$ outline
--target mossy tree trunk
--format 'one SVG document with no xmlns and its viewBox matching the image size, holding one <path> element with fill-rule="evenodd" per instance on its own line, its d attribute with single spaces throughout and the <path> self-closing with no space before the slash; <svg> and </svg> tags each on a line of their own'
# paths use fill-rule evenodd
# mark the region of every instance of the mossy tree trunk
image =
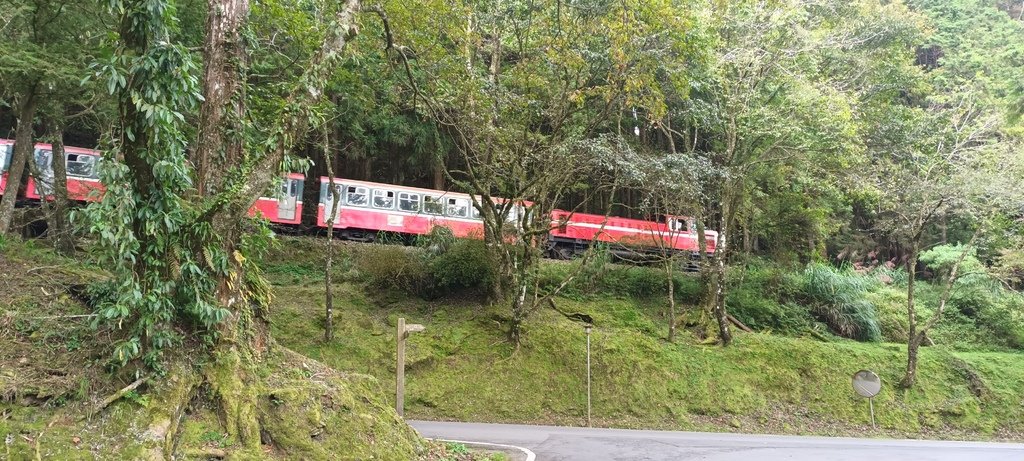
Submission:
<svg viewBox="0 0 1024 461">
<path fill-rule="evenodd" d="M 57 119 L 47 119 L 48 136 L 52 145 L 53 159 L 52 167 L 53 171 L 53 182 L 52 186 L 53 202 L 53 210 L 48 222 L 49 228 L 48 232 L 52 237 L 54 246 L 58 252 L 64 255 L 71 255 L 74 251 L 75 242 L 74 237 L 68 224 L 69 206 L 67 183 L 67 173 L 66 156 L 63 143 L 64 125 Z"/>
<path fill-rule="evenodd" d="M 239 246 L 246 214 L 259 195 L 270 187 L 277 178 L 280 163 L 308 128 L 310 107 L 320 99 L 329 76 L 348 40 L 355 35 L 355 19 L 360 7 L 359 0 L 349 0 L 338 12 L 321 47 L 313 57 L 295 90 L 287 99 L 280 124 L 275 130 L 276 142 L 269 145 L 267 151 L 257 156 L 244 154 L 243 139 L 232 134 L 245 118 L 244 65 L 249 59 L 240 33 L 249 11 L 248 0 L 212 0 L 204 52 L 203 104 L 200 114 L 201 128 L 197 153 L 200 160 L 198 174 L 200 188 L 206 182 L 205 193 L 224 205 L 209 215 L 215 229 L 223 238 L 224 254 L 232 255 L 230 276 L 220 279 L 217 300 L 232 313 L 219 327 L 219 339 L 214 351 L 214 360 L 204 371 L 205 378 L 219 399 L 222 421 L 229 436 L 236 438 L 246 450 L 257 450 L 260 443 L 260 423 L 257 419 L 259 370 L 268 352 L 270 337 L 265 297 L 252 295 Z"/>
<path fill-rule="evenodd" d="M 955 282 L 961 265 L 969 253 L 981 231 L 980 226 L 974 233 L 954 264 L 944 283 L 943 291 L 940 295 L 937 307 L 931 318 L 923 325 L 918 325 L 915 302 L 915 291 L 916 267 L 920 250 L 919 240 L 915 240 L 911 246 L 907 261 L 906 267 L 908 274 L 907 302 L 909 326 L 908 331 L 907 366 L 905 374 L 899 385 L 907 390 L 916 384 L 919 349 L 921 344 L 925 341 L 928 331 L 940 321 L 943 315 L 951 293 L 952 286 Z"/>
<path fill-rule="evenodd" d="M 15 145 L 13 154 L 7 174 L 7 179 L 4 193 L 0 203 L 0 234 L 8 233 L 12 221 L 15 203 L 28 159 L 33 153 L 33 122 L 39 101 L 38 90 L 38 83 L 30 85 L 28 91 L 19 98 L 17 109 L 17 126 L 15 132 Z"/>
<path fill-rule="evenodd" d="M 190 360 L 182 354 L 166 353 L 167 369 L 174 372 L 160 384 L 178 383 L 182 386 L 157 385 L 163 409 L 183 409 L 205 383 L 214 399 L 225 431 L 243 453 L 258 454 L 261 441 L 260 396 L 265 389 L 266 363 L 271 344 L 268 320 L 269 289 L 245 254 L 246 214 L 257 198 L 275 182 L 286 155 L 309 128 L 312 107 L 317 103 L 349 39 L 355 36 L 359 0 L 349 0 L 341 5 L 325 29 L 324 41 L 314 53 L 289 95 L 285 98 L 270 130 L 249 135 L 244 91 L 248 56 L 241 33 L 249 13 L 248 0 L 210 0 L 206 34 L 198 140 L 194 151 L 196 191 L 186 196 L 199 211 L 191 222 L 179 226 L 153 227 L 145 216 L 133 216 L 128 230 L 143 251 L 131 268 L 134 279 L 159 286 L 180 286 L 188 282 L 182 274 L 156 254 L 175 254 L 166 242 L 182 242 L 195 260 L 221 268 L 200 277 L 213 277 L 212 299 L 227 315 L 215 324 L 216 333 L 211 358 L 199 371 L 181 364 Z M 147 74 L 130 76 L 120 92 L 120 111 L 124 134 L 120 140 L 120 153 L 127 168 L 128 186 L 144 206 L 181 199 L 182 184 L 178 176 L 169 176 L 165 165 L 181 157 L 153 152 L 156 133 L 163 133 L 140 108 L 139 98 L 149 97 Z M 145 1 L 137 0 L 122 4 L 121 36 L 125 52 L 143 55 L 166 45 L 167 14 Z M 155 445 L 154 457 L 172 458 L 177 427 L 183 411 L 170 410 L 170 417 L 155 415 L 153 434 L 163 442 Z M 192 241 L 186 237 L 196 227 L 209 229 L 214 241 Z M 262 138 L 246 142 L 246 135 Z M 202 288 L 206 282 L 191 282 Z M 177 392 L 160 392 L 181 387 Z"/>
</svg>

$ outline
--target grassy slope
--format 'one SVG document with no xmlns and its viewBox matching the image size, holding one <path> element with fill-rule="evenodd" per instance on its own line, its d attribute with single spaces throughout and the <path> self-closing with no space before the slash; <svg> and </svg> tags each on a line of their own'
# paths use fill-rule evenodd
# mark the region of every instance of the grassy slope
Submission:
<svg viewBox="0 0 1024 461">
<path fill-rule="evenodd" d="M 112 376 L 104 367 L 110 356 L 110 343 L 117 333 L 102 327 L 98 332 L 89 326 L 88 309 L 67 290 L 104 276 L 100 269 L 55 255 L 38 242 L 0 241 L 0 438 L 7 441 L 0 449 L 0 459 L 141 459 L 146 446 L 158 443 L 147 436 L 147 414 L 167 408 L 158 389 L 179 389 L 171 379 L 144 386 L 93 416 L 86 418 L 101 400 L 134 379 L 125 372 Z M 261 452 L 266 459 L 407 459 L 425 443 L 390 410 L 391 404 L 380 398 L 381 383 L 369 376 L 339 372 L 278 347 L 268 361 L 263 391 L 274 399 L 260 399 L 266 424 L 277 438 Z M 184 422 L 178 451 L 181 459 L 207 459 L 188 452 L 205 448 L 234 448 L 205 399 L 197 397 Z"/>
<path fill-rule="evenodd" d="M 1023 430 L 1024 366 L 1018 353 L 955 352 L 940 347 L 926 348 L 921 355 L 921 385 L 907 392 L 894 389 L 905 363 L 904 346 L 896 344 L 829 343 L 759 334 L 739 334 L 735 346 L 724 349 L 692 343 L 666 344 L 658 300 L 614 299 L 586 302 L 559 299 L 562 309 L 591 313 L 598 327 L 593 334 L 593 422 L 602 426 L 793 433 L 844 434 L 870 432 L 867 405 L 851 393 L 849 378 L 862 367 L 878 372 L 886 386 L 875 402 L 882 435 L 1021 439 Z M 428 302 L 346 281 L 335 285 L 338 330 L 333 344 L 322 343 L 323 285 L 315 266 L 318 256 L 302 263 L 295 255 L 323 253 L 313 242 L 289 245 L 287 263 L 272 263 L 268 268 L 278 294 L 273 315 L 275 337 L 283 344 L 336 368 L 374 375 L 386 384 L 394 380 L 394 326 L 397 316 L 428 326 L 426 332 L 412 337 L 408 353 L 407 417 L 419 418 L 579 425 L 585 423 L 585 338 L 582 328 L 549 310 L 541 311 L 528 324 L 527 343 L 516 353 L 503 341 L 500 307 L 488 307 L 469 299 Z"/>
</svg>

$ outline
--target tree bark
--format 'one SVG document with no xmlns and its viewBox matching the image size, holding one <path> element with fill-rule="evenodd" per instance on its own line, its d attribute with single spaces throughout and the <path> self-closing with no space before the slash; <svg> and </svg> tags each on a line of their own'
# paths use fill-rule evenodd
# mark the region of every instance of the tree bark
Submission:
<svg viewBox="0 0 1024 461">
<path fill-rule="evenodd" d="M 908 349 L 908 358 L 906 374 L 899 385 L 904 388 L 910 388 L 916 383 L 918 355 L 920 345 L 927 340 L 927 332 L 941 320 L 951 293 L 952 286 L 955 282 L 960 267 L 980 233 L 982 228 L 978 228 L 974 233 L 950 271 L 945 282 L 944 287 L 939 299 L 939 303 L 933 316 L 922 326 L 918 329 L 914 301 L 914 270 L 916 266 L 919 250 L 919 243 L 914 243 L 911 252 L 911 256 L 908 260 L 908 316 L 909 320 Z"/>
<path fill-rule="evenodd" d="M 17 198 L 21 188 L 21 183 L 27 161 L 34 151 L 33 132 L 33 121 L 38 105 L 37 84 L 33 84 L 27 93 L 22 96 L 18 109 L 18 120 L 15 137 L 15 144 L 5 189 L 3 196 L 0 200 L 0 235 L 5 234 L 9 231 Z"/>
<path fill-rule="evenodd" d="M 207 38 L 203 51 L 203 90 L 204 102 L 201 107 L 199 128 L 194 155 L 196 167 L 196 185 L 198 194 L 202 196 L 215 191 L 226 169 L 210 167 L 213 161 L 221 165 L 237 165 L 242 157 L 241 126 L 241 117 L 245 110 L 243 76 L 248 57 L 241 39 L 242 26 L 249 13 L 249 0 L 210 0 L 207 21 Z M 233 139 L 227 134 L 236 132 Z"/>
<path fill-rule="evenodd" d="M 915 301 L 915 293 L 916 267 L 918 255 L 918 247 L 915 242 L 911 248 L 905 265 L 908 274 L 907 295 L 908 330 L 907 365 L 906 373 L 900 384 L 901 388 L 910 388 L 915 384 L 916 380 L 917 356 L 920 344 L 918 340 Z"/>
<path fill-rule="evenodd" d="M 723 346 L 727 346 L 731 343 L 732 339 L 725 303 L 726 286 L 726 274 L 725 259 L 728 243 L 726 239 L 726 235 L 729 229 L 726 217 L 728 213 L 728 209 L 724 209 L 720 219 L 720 227 L 713 260 L 714 271 L 713 284 L 714 293 L 713 300 L 713 313 L 717 321 L 719 327 L 720 341 Z"/>
<path fill-rule="evenodd" d="M 436 190 L 445 190 L 445 165 L 443 157 L 439 155 L 434 161 L 433 182 L 433 188 Z"/>
<path fill-rule="evenodd" d="M 48 126 L 50 132 L 48 136 L 51 142 L 53 155 L 53 178 L 52 193 L 54 198 L 52 213 L 49 223 L 49 232 L 53 239 L 53 243 L 59 254 L 70 255 L 74 252 L 75 241 L 68 224 L 69 203 L 67 185 L 66 156 L 63 141 L 63 124 L 57 121 L 49 121 Z"/>
<path fill-rule="evenodd" d="M 329 138 L 327 134 L 329 130 L 324 129 L 324 160 L 329 178 L 328 189 L 332 197 L 332 206 L 326 219 L 328 231 L 326 244 L 327 248 L 325 266 L 325 313 L 326 317 L 325 326 L 325 342 L 332 342 L 334 335 L 334 316 L 332 282 L 331 271 L 333 262 L 334 244 L 334 228 L 340 200 L 340 195 L 334 185 L 335 178 L 333 168 L 334 159 Z"/>
<path fill-rule="evenodd" d="M 669 312 L 669 321 L 668 342 L 674 342 L 676 330 L 676 306 L 674 296 L 674 277 L 673 268 L 675 261 L 670 258 L 667 263 L 666 267 L 666 271 L 668 278 L 668 290 Z"/>
</svg>

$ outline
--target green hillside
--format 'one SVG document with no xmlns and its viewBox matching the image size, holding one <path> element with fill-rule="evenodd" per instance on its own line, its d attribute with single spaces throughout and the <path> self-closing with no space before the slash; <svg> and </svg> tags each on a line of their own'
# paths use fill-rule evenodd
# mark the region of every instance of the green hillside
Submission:
<svg viewBox="0 0 1024 461">
<path fill-rule="evenodd" d="M 925 347 L 922 353 L 920 385 L 906 392 L 895 387 L 905 368 L 905 345 L 890 343 L 862 343 L 827 335 L 829 341 L 764 333 L 739 334 L 733 346 L 702 345 L 690 334 L 673 345 L 665 341 L 664 303 L 660 297 L 618 295 L 556 300 L 560 310 L 592 314 L 596 327 L 592 333 L 593 423 L 597 426 L 697 430 L 905 437 L 1020 438 L 1024 430 L 1022 353 L 965 351 L 946 346 Z M 480 296 L 466 293 L 427 301 L 394 289 L 384 289 L 365 283 L 358 253 L 375 251 L 374 247 L 355 245 L 342 248 L 335 289 L 336 341 L 323 343 L 323 280 L 318 264 L 321 241 L 292 241 L 266 269 L 275 285 L 273 332 L 280 343 L 335 368 L 373 375 L 381 381 L 389 399 L 393 399 L 395 322 L 398 317 L 426 325 L 426 332 L 412 336 L 407 355 L 407 418 L 576 425 L 585 425 L 585 335 L 582 327 L 551 309 L 539 311 L 527 324 L 526 342 L 517 352 L 505 339 L 503 306 L 489 306 Z M 867 403 L 853 395 L 849 377 L 863 367 L 878 372 L 886 386 L 876 400 L 879 431 L 870 431 Z"/>
</svg>

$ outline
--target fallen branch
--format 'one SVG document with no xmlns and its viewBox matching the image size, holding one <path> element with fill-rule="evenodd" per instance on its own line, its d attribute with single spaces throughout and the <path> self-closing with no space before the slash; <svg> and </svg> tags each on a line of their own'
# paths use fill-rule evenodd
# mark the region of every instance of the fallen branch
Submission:
<svg viewBox="0 0 1024 461">
<path fill-rule="evenodd" d="M 128 393 L 136 389 L 146 381 L 147 377 L 143 377 L 138 379 L 105 399 L 90 413 L 90 417 L 98 413 L 110 405 L 123 397 Z"/>
<path fill-rule="evenodd" d="M 204 447 L 205 448 L 187 450 L 186 455 L 191 458 L 191 457 L 205 459 L 211 458 L 222 459 L 226 458 L 229 455 L 226 451 L 218 448 L 208 447 Z"/>
<path fill-rule="evenodd" d="M 753 330 L 741 322 L 732 315 L 727 313 L 727 317 L 730 322 L 743 331 L 749 333 L 753 333 Z"/>
</svg>

